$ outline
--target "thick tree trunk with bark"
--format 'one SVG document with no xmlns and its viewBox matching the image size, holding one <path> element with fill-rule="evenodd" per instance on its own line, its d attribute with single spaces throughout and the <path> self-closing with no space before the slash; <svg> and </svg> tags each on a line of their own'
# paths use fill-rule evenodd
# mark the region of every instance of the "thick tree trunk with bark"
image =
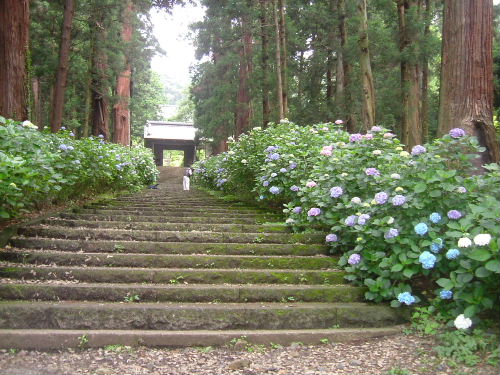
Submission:
<svg viewBox="0 0 500 375">
<path fill-rule="evenodd" d="M 286 118 L 288 115 L 289 108 L 288 107 L 288 79 L 287 50 L 286 30 L 285 9 L 286 5 L 285 0 L 278 0 L 279 26 L 279 34 L 280 54 L 281 76 L 282 87 L 283 103 L 283 116 Z"/>
<path fill-rule="evenodd" d="M 334 91 L 334 83 L 333 78 L 335 74 L 335 61 L 334 57 L 335 43 L 335 31 L 334 22 L 330 22 L 331 27 L 328 33 L 327 40 L 327 52 L 326 83 L 326 95 L 327 105 L 329 109 L 333 109 Z M 335 4 L 334 0 L 329 0 L 329 9 L 331 14 L 335 14 Z M 332 121 L 333 119 L 329 117 L 328 121 Z M 331 111 L 328 112 L 331 113 Z"/>
<path fill-rule="evenodd" d="M 267 4 L 268 0 L 259 0 L 260 8 L 260 12 L 259 16 L 260 20 L 261 43 L 262 47 L 261 54 L 262 86 L 262 101 L 263 123 L 263 128 L 266 128 L 270 120 L 270 107 L 269 90 L 270 92 L 269 83 L 269 42 L 267 30 L 268 30 L 268 17 L 267 19 L 268 8 Z"/>
<path fill-rule="evenodd" d="M 240 52 L 239 79 L 239 84 L 237 97 L 237 101 L 235 135 L 236 139 L 248 129 L 252 113 L 252 104 L 251 100 L 249 79 L 253 70 L 252 57 L 252 52 L 253 48 L 252 43 L 252 34 L 247 16 L 243 16 L 242 23 L 243 34 L 242 37 L 242 44 Z"/>
<path fill-rule="evenodd" d="M 362 78 L 363 96 L 362 117 L 364 130 L 368 130 L 375 125 L 376 106 L 375 95 L 375 91 L 369 49 L 367 10 L 367 0 L 359 0 L 358 7 L 361 19 L 360 26 L 359 38 L 358 42 L 360 50 L 360 67 Z"/>
<path fill-rule="evenodd" d="M 419 68 L 416 57 L 411 55 L 415 55 L 415 44 L 417 39 L 416 28 L 410 25 L 411 20 L 409 15 L 417 6 L 416 0 L 396 0 L 398 13 L 400 41 L 401 65 L 402 112 L 401 135 L 402 142 L 409 148 L 422 143 L 422 133 L 420 111 L 420 95 L 421 93 L 419 75 Z"/>
<path fill-rule="evenodd" d="M 64 95 L 67 83 L 67 79 L 69 68 L 69 59 L 71 40 L 71 33 L 72 25 L 75 9 L 74 0 L 65 0 L 64 14 L 59 55 L 59 64 L 56 78 L 50 124 L 52 132 L 57 132 L 60 130 L 62 123 L 64 108 Z"/>
<path fill-rule="evenodd" d="M 128 47 L 125 47 L 125 68 L 118 76 L 116 89 L 117 101 L 114 107 L 114 127 L 113 142 L 126 146 L 130 146 L 130 136 L 131 132 L 130 125 L 130 117 L 129 102 L 131 94 L 131 67 L 127 52 Z M 134 7 L 131 0 L 127 0 L 123 15 L 123 24 L 121 36 L 122 36 L 122 40 L 126 45 L 132 41 L 133 28 L 132 27 L 132 20 L 134 12 Z"/>
<path fill-rule="evenodd" d="M 453 128 L 462 128 L 469 134 L 477 137 L 481 145 L 488 149 L 482 154 L 481 163 L 499 162 L 499 149 L 493 125 L 493 73 L 492 40 L 493 6 L 491 0 L 445 0 L 444 12 L 441 81 L 439 121 L 438 134 L 444 134 Z"/>
<path fill-rule="evenodd" d="M 29 0 L 0 0 L 0 115 L 8 118 L 12 118 L 18 120 L 26 120 L 28 117 L 28 105 L 27 100 L 28 92 L 28 88 L 26 65 L 26 59 L 28 46 L 29 30 Z"/>
<path fill-rule="evenodd" d="M 422 71 L 421 94 L 421 110 L 420 117 L 421 115 L 422 139 L 423 144 L 429 141 L 429 93 L 428 86 L 430 77 L 428 57 L 424 54 L 422 61 Z M 424 40 L 427 40 L 430 34 L 431 11 L 431 7 L 430 0 L 425 0 L 424 23 L 425 21 L 424 32 Z"/>
<path fill-rule="evenodd" d="M 279 120 L 283 119 L 284 117 L 283 89 L 282 77 L 283 77 L 282 71 L 281 56 L 281 48 L 279 28 L 278 3 L 279 0 L 273 0 L 273 10 L 275 26 L 276 42 L 276 62 L 277 84 L 277 96 L 278 100 Z"/>
<path fill-rule="evenodd" d="M 31 116 L 31 120 L 33 124 L 37 125 L 39 130 L 43 130 L 42 110 L 41 95 L 41 83 L 39 77 L 33 77 L 31 81 L 32 95 L 33 106 Z"/>
</svg>

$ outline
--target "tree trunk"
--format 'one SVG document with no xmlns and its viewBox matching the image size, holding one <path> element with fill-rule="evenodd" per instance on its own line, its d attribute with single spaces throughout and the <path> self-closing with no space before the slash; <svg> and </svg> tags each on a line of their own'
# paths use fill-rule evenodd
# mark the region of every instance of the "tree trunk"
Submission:
<svg viewBox="0 0 500 375">
<path fill-rule="evenodd" d="M 342 111 L 345 121 L 346 130 L 351 133 L 356 130 L 355 117 L 353 113 L 353 109 L 350 74 L 351 72 L 351 66 L 345 54 L 347 41 L 346 17 L 345 4 L 345 0 L 338 0 L 337 7 L 339 33 L 342 57 L 343 87 L 341 91 L 343 93 L 341 102 L 343 106 Z"/>
<path fill-rule="evenodd" d="M 249 83 L 250 75 L 253 71 L 252 60 L 252 53 L 253 49 L 252 42 L 252 34 L 247 14 L 242 17 L 242 27 L 243 31 L 242 40 L 242 45 L 240 51 L 239 80 L 239 84 L 237 98 L 236 118 L 235 135 L 236 140 L 249 126 L 252 113 L 252 106 Z"/>
<path fill-rule="evenodd" d="M 420 123 L 420 95 L 419 72 L 415 51 L 417 37 L 416 32 L 416 28 L 412 27 L 409 15 L 416 6 L 416 0 L 397 0 L 400 41 L 401 65 L 402 112 L 401 139 L 408 149 L 418 144 L 422 144 L 422 129 Z"/>
<path fill-rule="evenodd" d="M 62 122 L 64 109 L 64 95 L 67 83 L 67 78 L 69 67 L 68 65 L 71 41 L 71 34 L 72 24 L 75 8 L 73 0 L 65 0 L 64 14 L 59 55 L 59 63 L 55 85 L 52 110 L 50 123 L 51 131 L 56 133 L 60 130 Z"/>
<path fill-rule="evenodd" d="M 330 22 L 331 27 L 328 33 L 327 40 L 327 58 L 326 65 L 327 63 L 326 72 L 326 97 L 327 105 L 329 110 L 328 112 L 330 117 L 333 108 L 334 92 L 334 84 L 333 80 L 335 67 L 334 62 L 335 38 L 335 34 L 334 23 Z M 335 14 L 335 4 L 334 0 L 329 0 L 329 9 L 331 14 Z M 328 121 L 332 121 L 333 119 L 329 117 Z"/>
<path fill-rule="evenodd" d="M 279 115 L 279 120 L 284 119 L 284 114 L 283 91 L 282 75 L 281 52 L 281 48 L 279 28 L 278 13 L 278 8 L 277 10 L 279 0 L 273 0 L 273 9 L 275 26 L 276 38 L 276 53 L 277 87 L 277 92 Z"/>
<path fill-rule="evenodd" d="M 429 95 L 428 91 L 429 75 L 430 75 L 429 68 L 429 64 L 427 56 L 425 52 L 422 59 L 422 73 L 421 96 L 421 114 L 422 139 L 423 143 L 427 143 L 429 140 Z M 424 20 L 425 24 L 424 29 L 424 40 L 428 40 L 430 33 L 431 9 L 430 0 L 425 0 L 425 13 Z"/>
<path fill-rule="evenodd" d="M 288 77 L 287 79 L 288 74 L 287 59 L 286 31 L 285 8 L 286 7 L 285 0 L 278 0 L 279 26 L 279 34 L 280 54 L 281 76 L 282 87 L 283 103 L 283 116 L 286 118 L 288 115 Z"/>
<path fill-rule="evenodd" d="M 369 49 L 367 10 L 367 0 L 359 0 L 358 5 L 358 9 L 361 17 L 360 28 L 359 41 L 358 41 L 361 54 L 360 57 L 360 68 L 362 77 L 363 95 L 363 99 L 362 114 L 364 130 L 368 130 L 375 125 L 376 106 L 375 97 L 375 91 Z"/>
<path fill-rule="evenodd" d="M 116 89 L 117 101 L 114 107 L 114 127 L 113 142 L 126 146 L 130 146 L 130 116 L 129 103 L 131 91 L 131 66 L 129 60 L 128 53 L 124 52 L 125 60 L 125 68 L 118 76 Z M 134 12 L 134 7 L 131 0 L 127 0 L 123 15 L 123 24 L 121 36 L 122 40 L 125 44 L 125 51 L 129 48 L 128 45 L 132 40 L 132 35 L 133 31 L 132 26 L 132 19 Z"/>
<path fill-rule="evenodd" d="M 267 3 L 268 0 L 259 0 L 260 8 L 260 19 L 261 41 L 262 46 L 261 55 L 262 84 L 262 101 L 263 123 L 263 128 L 266 128 L 270 120 L 269 78 L 269 43 L 267 31 L 268 22 L 267 15 L 268 10 Z"/>
<path fill-rule="evenodd" d="M 41 83 L 39 77 L 33 77 L 31 81 L 32 85 L 33 110 L 32 111 L 31 120 L 33 124 L 37 125 L 39 130 L 43 130 L 44 127 L 42 117 L 41 89 Z"/>
<path fill-rule="evenodd" d="M 28 117 L 28 104 L 27 100 L 28 92 L 26 61 L 29 33 L 29 0 L 0 0 L 0 115 L 8 118 L 12 118 L 16 120 L 26 120 Z"/>
<path fill-rule="evenodd" d="M 493 73 L 492 40 L 493 6 L 491 0 L 445 0 L 444 5 L 443 40 L 442 55 L 439 124 L 438 133 L 443 135 L 453 128 L 462 128 L 470 135 L 476 136 L 482 146 L 486 147 L 486 151 L 481 155 L 481 163 L 499 162 L 499 149 L 493 125 Z"/>
</svg>

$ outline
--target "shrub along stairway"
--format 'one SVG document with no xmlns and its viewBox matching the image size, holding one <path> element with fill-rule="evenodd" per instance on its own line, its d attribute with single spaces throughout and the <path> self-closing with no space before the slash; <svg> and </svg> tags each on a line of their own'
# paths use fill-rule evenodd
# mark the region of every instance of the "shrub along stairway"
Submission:
<svg viewBox="0 0 500 375">
<path fill-rule="evenodd" d="M 240 204 L 220 201 L 201 191 L 179 192 L 180 181 L 166 173 L 159 190 L 150 190 L 102 203 L 95 203 L 72 212 L 66 212 L 20 228 L 7 247 L 0 251 L 0 348 L 47 349 L 84 346 L 94 347 L 114 344 L 157 346 L 198 346 L 221 345 L 244 336 L 251 343 L 275 343 L 341 341 L 394 334 L 405 320 L 398 311 L 387 306 L 362 303 L 364 289 L 343 284 L 344 273 L 336 268 L 336 258 L 327 256 L 328 248 L 324 244 L 324 233 L 294 234 L 288 232 L 279 215 L 266 213 Z"/>
</svg>

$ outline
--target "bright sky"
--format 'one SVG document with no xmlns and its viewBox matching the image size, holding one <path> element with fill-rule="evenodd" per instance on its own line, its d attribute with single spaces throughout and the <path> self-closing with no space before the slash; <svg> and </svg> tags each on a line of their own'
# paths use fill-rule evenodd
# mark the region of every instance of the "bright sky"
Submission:
<svg viewBox="0 0 500 375">
<path fill-rule="evenodd" d="M 186 37 L 189 30 L 188 27 L 191 23 L 202 20 L 205 12 L 203 8 L 190 5 L 186 5 L 185 7 L 175 6 L 170 16 L 165 11 L 151 10 L 151 17 L 154 27 L 154 34 L 158 40 L 162 49 L 166 51 L 166 56 L 155 56 L 152 61 L 152 69 L 163 75 L 166 74 L 184 86 L 188 85 L 190 81 L 189 68 L 195 61 L 194 54 L 194 47 L 191 42 Z"/>
</svg>

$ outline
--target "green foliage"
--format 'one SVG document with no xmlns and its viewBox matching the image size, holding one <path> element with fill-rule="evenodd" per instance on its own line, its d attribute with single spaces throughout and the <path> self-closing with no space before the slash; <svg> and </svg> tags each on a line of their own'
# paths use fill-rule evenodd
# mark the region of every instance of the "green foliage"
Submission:
<svg viewBox="0 0 500 375">
<path fill-rule="evenodd" d="M 120 145 L 109 144 L 98 138 L 88 138 L 75 140 L 71 132 L 64 130 L 57 134 L 41 133 L 29 122 L 20 123 L 0 117 L 0 218 L 14 217 L 37 205 L 79 197 L 84 194 L 108 190 L 137 190 L 148 184 L 155 182 L 158 174 L 150 150 L 142 148 L 126 148 Z"/>
<path fill-rule="evenodd" d="M 347 280 L 367 287 L 366 299 L 377 302 L 390 299 L 393 307 L 425 301 L 432 304 L 444 319 L 451 320 L 461 314 L 477 323 L 483 313 L 498 311 L 498 289 L 499 261 L 497 227 L 500 214 L 499 169 L 497 165 L 487 165 L 485 175 L 474 175 L 472 162 L 480 149 L 477 139 L 468 136 L 454 137 L 447 135 L 424 146 L 416 146 L 411 153 L 406 152 L 393 134 L 380 127 L 375 127 L 365 135 L 349 134 L 334 124 L 323 124 L 303 127 L 284 121 L 265 130 L 257 128 L 230 145 L 230 151 L 196 164 L 194 180 L 208 188 L 245 197 L 252 194 L 257 200 L 272 206 L 284 205 L 288 223 L 296 230 L 312 224 L 330 232 L 326 239 L 332 246 L 332 252 L 342 251 L 339 263 L 348 273 Z M 423 233 L 415 229 L 417 223 L 426 228 Z"/>
</svg>

